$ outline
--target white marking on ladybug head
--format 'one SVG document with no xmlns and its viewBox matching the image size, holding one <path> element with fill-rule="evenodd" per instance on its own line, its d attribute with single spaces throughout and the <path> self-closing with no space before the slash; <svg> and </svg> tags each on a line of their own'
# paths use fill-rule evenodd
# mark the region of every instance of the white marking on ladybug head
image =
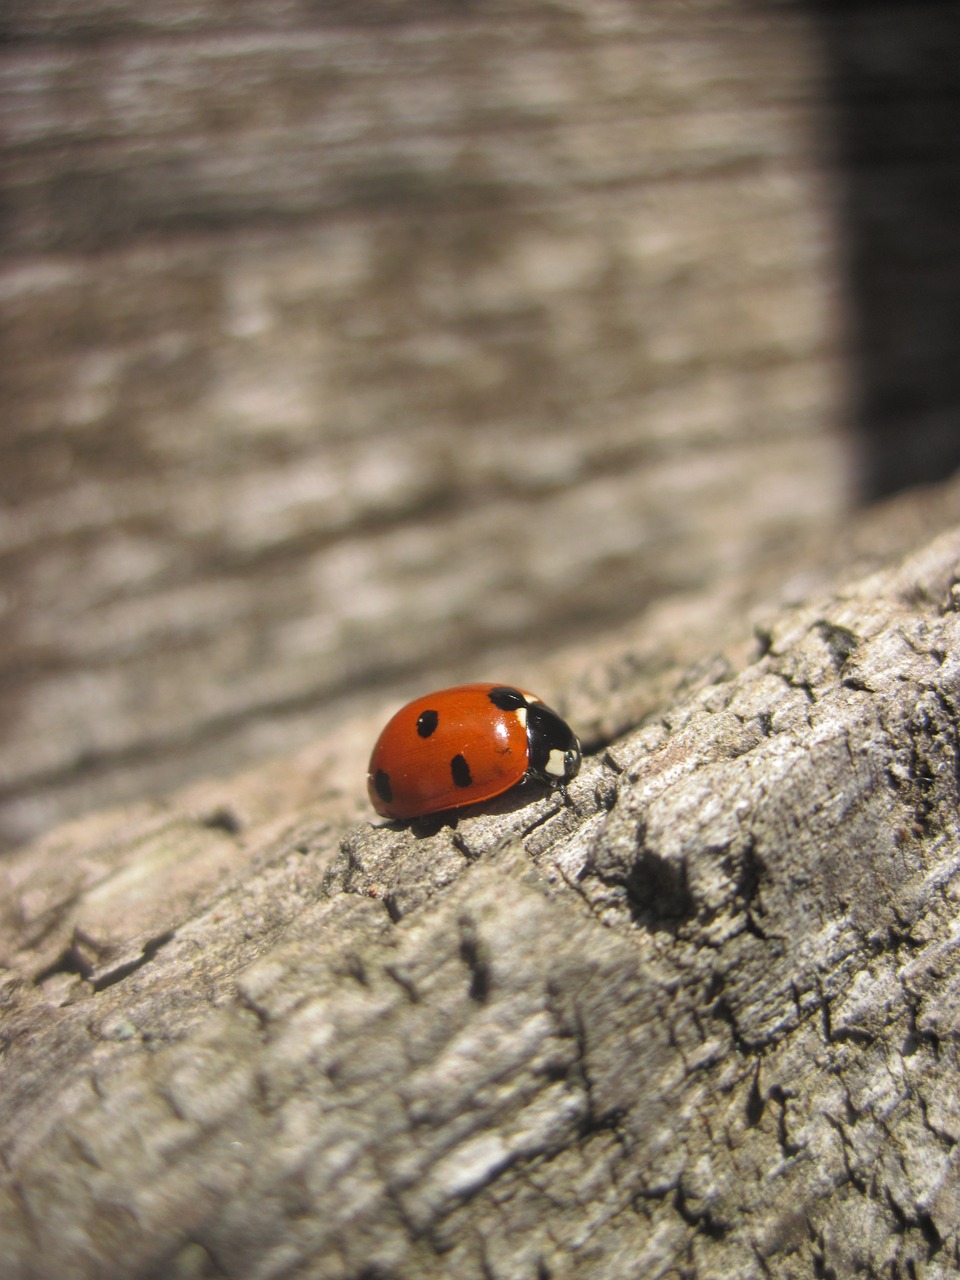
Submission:
<svg viewBox="0 0 960 1280">
<path fill-rule="evenodd" d="M 553 777 L 565 778 L 566 770 L 565 752 L 558 749 L 552 749 L 549 754 L 545 767 L 545 772 Z"/>
<path fill-rule="evenodd" d="M 520 707 L 515 712 L 516 717 L 523 728 L 526 729 L 527 721 L 527 711 L 526 707 Z"/>
</svg>

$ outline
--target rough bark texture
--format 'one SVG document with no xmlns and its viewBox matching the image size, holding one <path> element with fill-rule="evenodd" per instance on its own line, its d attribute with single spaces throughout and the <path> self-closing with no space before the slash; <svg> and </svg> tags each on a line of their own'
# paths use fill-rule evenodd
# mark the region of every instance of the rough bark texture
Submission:
<svg viewBox="0 0 960 1280">
<path fill-rule="evenodd" d="M 2 8 L 4 433 L 0 445 L 0 840 L 45 828 L 59 815 L 313 739 L 300 753 L 227 782 L 197 782 L 166 800 L 80 818 L 0 862 L 0 1272 L 5 1280 L 441 1280 L 732 1280 L 869 1277 L 945 1280 L 960 1269 L 957 899 L 960 892 L 960 486 L 902 499 L 839 533 L 845 483 L 832 207 L 824 180 L 822 66 L 803 10 L 729 0 L 589 0 L 485 6 L 285 0 L 40 0 Z M 590 751 L 569 798 L 520 794 L 429 834 L 371 822 L 361 794 L 366 753 L 398 683 L 424 672 L 527 683 L 570 714 Z M 901 475 L 902 389 L 944 351 L 908 307 L 902 347 L 887 341 L 892 281 L 854 254 L 880 305 L 861 346 L 876 366 L 877 490 Z M 873 68 L 906 68 L 904 101 L 925 72 L 916 47 L 863 6 L 824 27 L 859 64 L 867 103 Z M 907 193 L 950 189 L 952 149 L 892 206 L 865 179 L 859 205 L 921 247 L 913 280 L 950 279 Z M 955 361 L 922 404 L 949 408 Z M 945 289 L 923 315 L 954 315 Z"/>
<path fill-rule="evenodd" d="M 960 1260 L 957 903 L 960 881 L 960 526 L 900 562 L 769 615 L 746 657 L 688 672 L 686 693 L 588 758 L 565 806 L 555 797 L 516 799 L 428 835 L 357 821 L 360 778 L 341 790 L 324 766 L 343 746 L 330 742 L 301 764 L 196 788 L 169 805 L 85 819 L 4 862 L 2 1070 L 0 1248 L 9 1280 L 153 1277 L 465 1278 L 663 1277 L 955 1276 Z M 578 697 L 601 721 L 606 703 L 626 705 L 651 676 L 625 649 L 619 662 L 581 674 Z"/>
</svg>

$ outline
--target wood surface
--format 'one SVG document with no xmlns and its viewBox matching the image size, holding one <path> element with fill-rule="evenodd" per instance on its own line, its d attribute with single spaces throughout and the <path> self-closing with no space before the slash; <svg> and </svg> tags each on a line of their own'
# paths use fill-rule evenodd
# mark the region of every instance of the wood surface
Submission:
<svg viewBox="0 0 960 1280">
<path fill-rule="evenodd" d="M 288 750 L 384 696 L 415 695 L 428 682 L 470 678 L 495 658 L 534 669 L 544 651 L 634 618 L 659 597 L 696 588 L 845 511 L 851 467 L 844 442 L 841 303 L 829 158 L 820 143 L 825 81 L 811 27 L 801 11 L 725 1 L 508 5 L 482 11 L 436 3 L 339 5 L 34 0 L 2 9 L 0 125 L 5 203 L 0 235 L 0 721 L 0 840 L 9 848 L 75 814 Z"/>
<path fill-rule="evenodd" d="M 365 720 L 287 764 L 188 789 L 164 803 L 81 819 L 2 863 L 3 1053 L 0 1063 L 0 1248 L 9 1280 L 203 1276 L 340 1278 L 757 1277 L 956 1275 L 960 1200 L 956 908 L 960 884 L 960 524 L 887 564 L 767 611 L 732 605 L 700 616 L 730 647 L 683 670 L 651 674 L 638 645 L 583 673 L 569 704 L 604 711 L 670 687 L 666 700 L 628 731 L 594 746 L 568 798 L 514 796 L 429 835 L 369 820 L 358 773 L 340 784 L 328 764 L 370 746 Z M 873 527 L 905 530 L 960 501 L 960 486 L 888 507 Z"/>
<path fill-rule="evenodd" d="M 954 457 L 953 140 L 945 128 L 955 76 L 953 5 L 855 5 L 846 11 L 735 0 L 576 0 L 486 6 L 293 0 L 37 0 L 0 7 L 3 361 L 0 367 L 0 1217 L 2 1280 L 846 1280 L 948 1280 L 960 1272 L 957 900 L 960 889 L 960 482 L 914 491 L 851 515 L 856 477 L 883 492 Z M 405 697 L 462 678 L 508 680 L 536 690 L 576 724 L 587 756 L 569 797 L 515 794 L 429 834 L 372 821 L 363 772 L 377 729 Z"/>
</svg>

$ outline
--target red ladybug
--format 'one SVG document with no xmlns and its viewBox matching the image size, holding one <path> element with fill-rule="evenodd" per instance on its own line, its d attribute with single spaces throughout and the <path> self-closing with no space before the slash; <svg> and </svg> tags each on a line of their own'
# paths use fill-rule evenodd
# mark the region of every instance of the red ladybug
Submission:
<svg viewBox="0 0 960 1280">
<path fill-rule="evenodd" d="M 368 790 L 372 806 L 385 818 L 410 819 L 488 800 L 531 778 L 558 788 L 571 780 L 580 771 L 581 753 L 578 739 L 559 715 L 543 704 L 536 696 L 513 687 L 491 683 L 474 683 L 441 690 L 407 703 L 386 725 L 373 750 L 368 771 Z"/>
</svg>

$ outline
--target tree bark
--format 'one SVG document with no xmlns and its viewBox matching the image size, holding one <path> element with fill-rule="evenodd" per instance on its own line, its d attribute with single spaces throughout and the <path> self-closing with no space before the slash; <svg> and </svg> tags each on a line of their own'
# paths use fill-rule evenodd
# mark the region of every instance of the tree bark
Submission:
<svg viewBox="0 0 960 1280">
<path fill-rule="evenodd" d="M 589 756 L 568 797 L 518 795 L 431 833 L 357 820 L 359 785 L 321 795 L 319 755 L 310 788 L 268 768 L 236 785 L 237 803 L 215 805 L 201 789 L 176 802 L 82 820 L 4 863 L 0 1248 L 9 1280 L 156 1277 L 466 1278 L 918 1276 L 956 1275 L 960 1216 L 957 897 L 960 892 L 960 528 L 951 529 L 902 561 L 774 613 L 738 664 L 702 666 L 666 709 Z M 649 677 L 621 662 L 614 701 Z"/>
</svg>

